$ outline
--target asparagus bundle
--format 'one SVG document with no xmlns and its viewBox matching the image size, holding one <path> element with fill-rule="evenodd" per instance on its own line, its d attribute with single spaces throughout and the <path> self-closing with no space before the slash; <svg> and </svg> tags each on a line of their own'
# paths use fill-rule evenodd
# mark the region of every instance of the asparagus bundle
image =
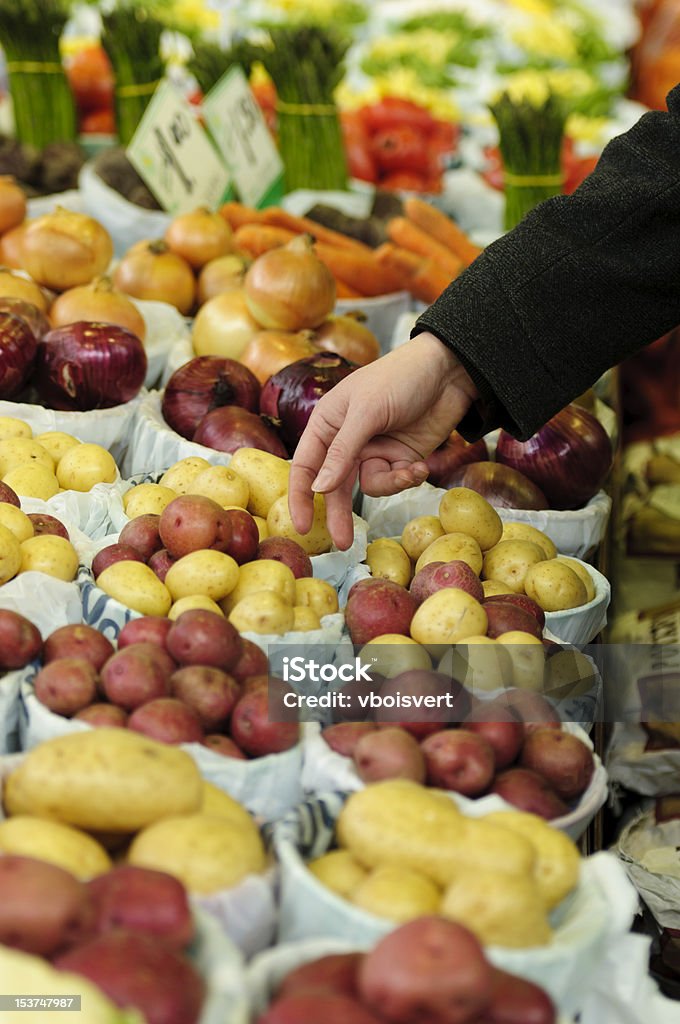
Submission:
<svg viewBox="0 0 680 1024">
<path fill-rule="evenodd" d="M 194 76 L 203 94 L 207 94 L 217 83 L 231 66 L 238 63 L 248 76 L 254 59 L 252 46 L 244 39 L 236 39 L 230 49 L 224 49 L 216 43 L 204 40 L 193 41 L 193 54 L 187 63 L 187 68 Z"/>
<path fill-rule="evenodd" d="M 505 229 L 510 230 L 538 203 L 561 192 L 563 181 L 561 158 L 563 136 L 568 111 L 564 103 L 552 93 L 538 105 L 527 100 L 515 100 L 505 92 L 490 107 L 499 129 L 499 146 L 504 166 L 505 188 Z"/>
<path fill-rule="evenodd" d="M 74 141 L 77 135 L 77 120 L 73 97 L 61 63 L 59 43 L 69 12 L 68 0 L 0 0 L 0 41 L 6 56 L 10 91 L 13 103 L 16 135 L 20 142 L 41 149 L 53 142 Z"/>
<path fill-rule="evenodd" d="M 160 51 L 160 38 L 166 26 L 148 9 L 133 0 L 121 0 L 117 4 L 102 15 L 103 28 L 101 41 L 113 67 L 116 81 L 115 102 L 118 138 L 124 147 L 129 143 L 164 72 L 164 66 Z"/>
</svg>

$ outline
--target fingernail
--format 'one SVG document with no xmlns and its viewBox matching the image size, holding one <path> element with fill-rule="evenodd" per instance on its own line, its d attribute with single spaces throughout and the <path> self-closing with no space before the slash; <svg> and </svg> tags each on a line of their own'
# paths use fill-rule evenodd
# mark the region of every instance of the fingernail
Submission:
<svg viewBox="0 0 680 1024">
<path fill-rule="evenodd" d="M 323 492 L 329 489 L 332 479 L 331 473 L 326 469 L 322 469 L 312 483 L 312 490 L 315 492 Z"/>
</svg>

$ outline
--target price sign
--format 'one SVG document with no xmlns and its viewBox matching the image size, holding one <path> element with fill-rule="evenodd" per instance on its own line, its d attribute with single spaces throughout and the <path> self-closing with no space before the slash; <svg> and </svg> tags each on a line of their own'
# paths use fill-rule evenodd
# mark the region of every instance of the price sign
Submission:
<svg viewBox="0 0 680 1024">
<path fill-rule="evenodd" d="M 163 81 L 158 87 L 127 150 L 128 158 L 163 208 L 170 214 L 175 215 L 203 206 L 215 209 L 226 195 L 230 180 L 229 171 L 193 114 L 191 107 L 178 90 L 168 81 Z"/>
<path fill-rule="evenodd" d="M 255 100 L 244 73 L 240 67 L 234 65 L 207 94 L 203 104 L 203 110 L 206 123 L 230 171 L 241 201 L 247 205 L 258 207 L 266 205 L 283 194 L 283 164 L 260 109 Z"/>
</svg>

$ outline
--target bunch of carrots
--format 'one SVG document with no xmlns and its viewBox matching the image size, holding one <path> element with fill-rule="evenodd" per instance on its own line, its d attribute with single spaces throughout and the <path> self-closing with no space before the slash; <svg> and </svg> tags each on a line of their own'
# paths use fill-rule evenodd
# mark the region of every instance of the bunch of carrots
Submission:
<svg viewBox="0 0 680 1024">
<path fill-rule="evenodd" d="M 379 296 L 402 290 L 408 290 L 414 298 L 428 304 L 434 301 L 448 285 L 481 251 L 449 217 L 424 200 L 409 196 L 404 201 L 402 215 L 392 217 L 387 224 L 388 240 L 375 249 L 361 242 L 303 216 L 296 216 L 276 206 L 257 210 L 234 201 L 225 203 L 220 211 L 233 230 L 235 247 L 255 258 L 271 248 L 285 244 L 298 234 L 312 235 L 317 256 L 329 267 L 335 278 L 337 298 L 362 298 Z"/>
</svg>

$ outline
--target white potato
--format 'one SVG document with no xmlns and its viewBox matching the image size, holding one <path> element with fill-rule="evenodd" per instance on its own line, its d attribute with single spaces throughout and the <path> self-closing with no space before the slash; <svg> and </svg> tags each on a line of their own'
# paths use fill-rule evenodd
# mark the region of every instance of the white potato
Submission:
<svg viewBox="0 0 680 1024">
<path fill-rule="evenodd" d="M 83 443 L 67 450 L 57 464 L 56 473 L 60 486 L 67 490 L 75 490 L 81 492 L 89 492 L 97 483 L 112 483 L 117 479 L 118 473 L 116 462 L 108 451 L 100 445 Z"/>
<path fill-rule="evenodd" d="M 190 456 L 175 463 L 166 470 L 159 481 L 160 485 L 168 488 L 178 494 L 199 493 L 193 490 L 193 484 L 197 476 L 204 470 L 210 468 L 211 464 L 204 458 L 197 456 Z"/>
<path fill-rule="evenodd" d="M 3 482 L 12 488 L 19 497 L 36 498 L 46 501 L 61 491 L 58 480 L 53 471 L 43 464 L 30 462 L 25 465 L 15 467 L 2 476 Z"/>
<path fill-rule="evenodd" d="M 0 502 L 0 524 L 8 528 L 16 537 L 20 543 L 30 537 L 34 536 L 35 531 L 32 523 L 27 514 L 17 507 L 6 502 Z"/>
<path fill-rule="evenodd" d="M 133 487 L 123 495 L 123 506 L 128 518 L 132 519 L 145 514 L 161 514 L 165 507 L 177 496 L 176 492 L 160 484 L 148 483 L 143 483 Z"/>
<path fill-rule="evenodd" d="M 31 438 L 14 436 L 0 441 L 0 476 L 4 477 L 7 473 L 16 468 L 21 468 L 35 463 L 43 466 L 54 473 L 55 464 L 47 449 Z"/>
<path fill-rule="evenodd" d="M 386 538 L 382 538 L 369 543 L 367 550 L 366 561 L 373 577 L 387 579 L 402 586 L 407 587 L 412 577 L 412 566 L 409 556 L 403 547 L 398 541 Z"/>
<path fill-rule="evenodd" d="M 596 590 L 594 580 L 586 565 L 576 559 L 561 555 L 556 556 L 560 561 L 564 561 L 576 574 L 583 583 L 586 589 L 586 599 L 588 603 L 596 598 Z"/>
<path fill-rule="evenodd" d="M 483 558 L 482 552 L 476 540 L 467 534 L 454 532 L 442 536 L 429 545 L 416 561 L 415 573 L 431 562 L 438 561 L 447 562 L 455 560 L 460 560 L 466 562 L 478 576 L 482 570 Z"/>
<path fill-rule="evenodd" d="M 432 660 L 427 650 L 419 643 L 411 637 L 400 634 L 383 634 L 375 637 L 361 648 L 358 655 L 360 661 L 370 669 L 387 678 L 392 678 L 405 671 L 422 669 L 428 671 L 432 669 Z"/>
<path fill-rule="evenodd" d="M 337 613 L 339 609 L 338 595 L 336 590 L 328 581 L 311 577 L 295 578 L 295 605 L 311 607 L 320 619 L 326 615 Z"/>
<path fill-rule="evenodd" d="M 295 622 L 295 616 L 292 605 L 285 600 L 280 594 L 273 591 L 263 590 L 248 594 L 237 603 L 228 615 L 229 620 L 239 632 L 250 632 L 266 635 L 282 635 L 292 630 Z"/>
<path fill-rule="evenodd" d="M 38 571 L 68 582 L 74 580 L 77 574 L 78 566 L 78 556 L 72 544 L 64 538 L 56 535 L 44 534 L 31 537 L 21 543 L 21 572 Z"/>
<path fill-rule="evenodd" d="M 10 439 L 15 437 L 32 438 L 33 434 L 32 429 L 29 424 L 18 418 L 7 416 L 0 416 L 0 440 Z"/>
<path fill-rule="evenodd" d="M 5 583 L 17 575 L 21 567 L 22 556 L 20 543 L 14 534 L 5 526 L 0 525 L 0 584 Z"/>
<path fill-rule="evenodd" d="M 299 534 L 293 525 L 288 506 L 288 494 L 283 494 L 272 503 L 267 514 L 267 527 L 270 536 L 279 536 L 294 540 L 311 556 L 328 552 L 333 544 L 326 522 L 326 512 L 324 495 L 314 494 L 313 506 L 314 510 L 312 526 L 306 534 Z"/>
<path fill-rule="evenodd" d="M 172 564 L 166 575 L 164 582 L 174 601 L 194 595 L 203 595 L 217 602 L 226 597 L 236 586 L 239 576 L 239 568 L 237 562 L 229 555 L 220 551 L 208 549 L 202 549 L 188 553 Z"/>
<path fill-rule="evenodd" d="M 67 433 L 60 431 L 49 431 L 35 436 L 34 440 L 42 445 L 48 452 L 53 459 L 56 465 L 67 451 L 82 443 L 79 439 Z"/>
<path fill-rule="evenodd" d="M 207 610 L 224 617 L 222 610 L 216 602 L 207 596 L 199 594 L 194 594 L 180 598 L 173 602 L 167 617 L 171 620 L 177 619 L 180 615 L 189 610 L 200 609 Z"/>
<path fill-rule="evenodd" d="M 230 467 L 218 465 L 220 466 L 210 466 L 199 473 L 193 480 L 190 493 L 209 497 L 224 507 L 231 506 L 243 509 L 247 509 L 249 494 L 249 486 L 245 478 Z"/>
<path fill-rule="evenodd" d="M 525 588 L 527 595 L 537 602 L 545 612 L 554 612 L 579 607 L 587 602 L 587 591 L 583 581 L 566 561 L 561 559 L 550 559 L 532 566 L 526 575 Z"/>
<path fill-rule="evenodd" d="M 496 637 L 498 644 L 505 647 L 512 662 L 512 684 L 516 687 L 523 689 L 542 692 L 544 688 L 546 653 L 546 649 L 541 640 L 531 634 L 521 631 L 509 631 Z"/>
<path fill-rule="evenodd" d="M 503 540 L 485 553 L 482 569 L 482 577 L 489 579 L 493 579 L 505 584 L 514 592 L 519 593 L 524 592 L 525 578 L 530 567 L 545 559 L 543 549 L 531 541 L 517 540 Z"/>
<path fill-rule="evenodd" d="M 119 561 L 104 569 L 97 578 L 97 586 L 110 596 L 143 615 L 165 617 L 169 612 L 172 602 L 170 592 L 149 567 L 143 563 L 134 561 Z"/>
<path fill-rule="evenodd" d="M 503 525 L 498 513 L 488 501 L 475 491 L 465 487 L 456 487 L 447 491 L 441 499 L 439 507 L 439 517 L 445 533 L 464 533 L 474 537 L 483 552 L 497 544 L 501 538 Z"/>
<path fill-rule="evenodd" d="M 290 466 L 287 461 L 267 452 L 245 447 L 234 452 L 229 467 L 246 480 L 249 487 L 248 511 L 266 519 L 271 506 L 278 498 L 287 493 Z"/>
<path fill-rule="evenodd" d="M 406 523 L 401 536 L 401 544 L 409 557 L 415 562 L 429 545 L 444 534 L 444 530 L 440 520 L 437 516 L 429 515 L 422 515 L 413 518 Z"/>
<path fill-rule="evenodd" d="M 488 623 L 486 612 L 482 605 L 470 595 L 457 588 L 446 588 L 436 592 L 425 599 L 417 609 L 411 622 L 410 629 L 412 638 L 429 649 L 432 645 L 451 644 L 464 640 L 468 637 L 486 634 Z"/>
<path fill-rule="evenodd" d="M 295 604 L 304 603 L 296 599 L 296 581 L 292 570 L 285 564 L 273 559 L 257 559 L 239 566 L 236 584 L 230 593 L 220 603 L 223 610 L 227 615 L 244 597 L 254 592 L 270 590 L 278 593 L 291 607 Z"/>
<path fill-rule="evenodd" d="M 504 522 L 503 529 L 502 540 L 526 540 L 535 543 L 544 550 L 546 560 L 556 557 L 557 551 L 555 544 L 544 532 L 526 523 L 514 522 Z"/>
</svg>

